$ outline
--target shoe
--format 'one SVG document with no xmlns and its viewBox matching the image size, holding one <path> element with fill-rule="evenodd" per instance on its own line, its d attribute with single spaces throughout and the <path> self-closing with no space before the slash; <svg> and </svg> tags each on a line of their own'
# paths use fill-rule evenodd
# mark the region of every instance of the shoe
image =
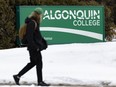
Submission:
<svg viewBox="0 0 116 87">
<path fill-rule="evenodd" d="M 17 85 L 21 85 L 19 83 L 20 77 L 17 75 L 13 75 L 14 80 Z"/>
<path fill-rule="evenodd" d="M 39 86 L 50 86 L 50 84 L 48 84 L 42 81 L 43 82 L 39 82 L 38 85 Z"/>
</svg>

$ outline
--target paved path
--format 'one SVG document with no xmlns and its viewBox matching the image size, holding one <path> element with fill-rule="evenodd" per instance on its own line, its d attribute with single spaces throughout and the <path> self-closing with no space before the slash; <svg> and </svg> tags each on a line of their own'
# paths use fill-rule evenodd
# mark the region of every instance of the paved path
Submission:
<svg viewBox="0 0 116 87">
<path fill-rule="evenodd" d="M 116 87 L 116 86 L 102 85 L 80 85 L 76 84 L 78 85 L 65 84 L 53 84 L 50 86 L 47 87 Z M 0 87 L 16 87 L 18 86 L 14 83 L 10 82 L 6 83 L 0 83 Z M 41 86 L 36 86 L 36 83 L 29 83 L 25 82 L 23 83 L 18 87 L 22 87 L 20 86 L 25 87 L 30 87 L 28 86 L 35 87 L 39 87 Z M 48 86 L 43 86 L 46 87 Z"/>
</svg>

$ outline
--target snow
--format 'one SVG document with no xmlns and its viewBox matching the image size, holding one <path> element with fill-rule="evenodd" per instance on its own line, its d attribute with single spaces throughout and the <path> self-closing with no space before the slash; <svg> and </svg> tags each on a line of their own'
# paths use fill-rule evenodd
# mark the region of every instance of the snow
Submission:
<svg viewBox="0 0 116 87">
<path fill-rule="evenodd" d="M 104 42 L 102 43 L 76 43 L 72 44 L 54 45 L 49 45 L 47 50 L 42 51 L 43 61 L 43 77 L 45 82 L 55 84 L 62 84 L 81 85 L 102 85 L 107 84 L 111 86 L 112 85 L 116 85 L 116 42 Z M 0 83 L 2 84 L 9 84 L 9 86 L 7 85 L 7 87 L 11 86 L 10 85 L 10 84 L 14 84 L 14 79 L 13 81 L 12 75 L 17 74 L 29 61 L 29 56 L 28 52 L 26 48 L 14 48 L 12 49 L 0 50 Z M 34 87 L 34 85 L 32 85 L 37 83 L 36 71 L 35 67 L 32 69 L 23 76 L 22 77 L 20 81 L 21 84 L 28 83 L 33 84 L 30 86 Z M 16 87 L 17 86 L 13 86 L 11 87 Z"/>
</svg>

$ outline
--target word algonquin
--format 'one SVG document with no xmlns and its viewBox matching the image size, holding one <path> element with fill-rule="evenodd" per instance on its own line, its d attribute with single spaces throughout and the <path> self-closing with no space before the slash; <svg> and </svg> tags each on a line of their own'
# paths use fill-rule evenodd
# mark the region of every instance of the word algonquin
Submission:
<svg viewBox="0 0 116 87">
<path fill-rule="evenodd" d="M 55 20 L 58 19 L 56 20 L 65 19 L 63 20 L 72 19 L 100 19 L 100 10 L 66 10 L 60 11 L 62 10 L 56 10 L 55 12 L 52 10 L 45 10 L 43 19 Z"/>
</svg>

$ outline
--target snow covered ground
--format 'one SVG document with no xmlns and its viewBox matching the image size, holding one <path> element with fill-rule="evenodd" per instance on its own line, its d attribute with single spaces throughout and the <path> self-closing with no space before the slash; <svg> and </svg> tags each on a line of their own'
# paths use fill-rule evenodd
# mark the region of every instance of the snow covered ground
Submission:
<svg viewBox="0 0 116 87">
<path fill-rule="evenodd" d="M 106 85 L 111 85 L 109 86 L 116 85 L 116 42 L 105 42 L 103 43 L 97 43 L 75 44 L 54 45 L 49 45 L 48 49 L 44 51 L 42 51 L 43 59 L 43 77 L 45 82 L 55 84 L 61 84 L 80 85 L 95 85 L 100 86 L 105 84 Z M 11 85 L 10 84 L 14 84 L 14 79 L 13 81 L 12 75 L 13 75 L 19 72 L 29 61 L 29 56 L 28 52 L 26 48 L 13 48 L 15 49 L 0 50 L 0 84 L 9 84 L 9 85 L 6 86 L 8 87 Z M 35 84 L 36 82 L 36 72 L 35 67 L 32 69 L 21 78 L 20 83 L 23 84 Z"/>
</svg>

